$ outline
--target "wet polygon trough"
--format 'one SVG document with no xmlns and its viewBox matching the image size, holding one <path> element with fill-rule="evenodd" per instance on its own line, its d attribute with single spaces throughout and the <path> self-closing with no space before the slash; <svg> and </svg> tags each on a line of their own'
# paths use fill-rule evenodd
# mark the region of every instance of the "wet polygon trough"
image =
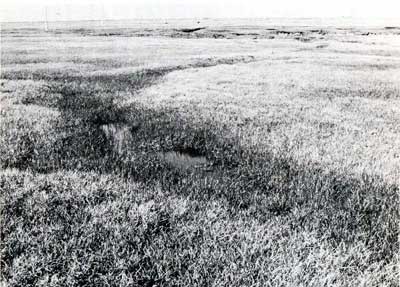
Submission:
<svg viewBox="0 0 400 287">
<path fill-rule="evenodd" d="M 112 146 L 113 146 L 114 150 L 120 154 L 125 150 L 132 139 L 131 129 L 128 125 L 122 124 L 106 124 L 106 125 L 99 126 L 109 141 L 110 141 Z"/>
</svg>

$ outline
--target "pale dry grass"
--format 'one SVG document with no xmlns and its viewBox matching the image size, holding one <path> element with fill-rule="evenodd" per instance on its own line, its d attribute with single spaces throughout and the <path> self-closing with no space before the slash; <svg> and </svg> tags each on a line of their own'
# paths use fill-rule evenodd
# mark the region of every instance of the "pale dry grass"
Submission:
<svg viewBox="0 0 400 287">
<path fill-rule="evenodd" d="M 337 64 L 333 65 L 334 60 L 328 59 L 329 65 L 324 65 L 325 58 L 320 55 L 316 64 L 311 53 L 297 53 L 297 61 L 293 63 L 283 60 L 270 60 L 247 64 L 239 64 L 232 66 L 223 65 L 204 69 L 195 69 L 174 72 L 168 75 L 163 83 L 151 87 L 142 93 L 142 97 L 134 101 L 144 102 L 151 106 L 176 107 L 187 117 L 204 117 L 221 123 L 240 134 L 242 145 L 277 151 L 287 148 L 289 153 L 299 161 L 316 163 L 328 169 L 332 168 L 351 173 L 367 173 L 382 176 L 389 182 L 398 183 L 400 171 L 400 82 L 400 68 L 381 70 L 362 68 L 355 70 L 342 69 L 343 64 L 349 65 L 353 63 L 367 65 L 379 64 L 386 59 L 359 57 L 339 59 Z"/>
</svg>

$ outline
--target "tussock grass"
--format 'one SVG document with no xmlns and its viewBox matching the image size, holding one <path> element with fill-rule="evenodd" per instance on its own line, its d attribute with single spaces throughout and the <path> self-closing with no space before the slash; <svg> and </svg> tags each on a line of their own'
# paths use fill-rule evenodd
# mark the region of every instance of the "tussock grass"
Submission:
<svg viewBox="0 0 400 287">
<path fill-rule="evenodd" d="M 393 261 L 390 265 L 377 262 L 371 270 L 370 255 L 361 242 L 355 242 L 335 248 L 312 232 L 304 230 L 300 232 L 294 231 L 285 218 L 277 216 L 275 221 L 263 224 L 257 223 L 251 214 L 242 214 L 239 219 L 228 214 L 224 203 L 216 201 L 202 202 L 178 196 L 156 188 L 152 189 L 122 180 L 116 177 L 87 173 L 65 172 L 46 175 L 37 175 L 12 171 L 3 171 L 0 176 L 3 203 L 2 217 L 10 223 L 2 229 L 3 246 L 2 253 L 3 274 L 10 286 L 47 286 L 51 285 L 88 286 L 108 285 L 113 286 L 150 286 L 154 285 L 177 286 L 197 285 L 218 286 L 224 285 L 239 286 L 261 286 L 275 280 L 284 284 L 304 284 L 315 286 L 326 283 L 331 285 L 360 284 L 384 285 L 395 284 L 394 270 L 396 266 Z"/>
</svg>

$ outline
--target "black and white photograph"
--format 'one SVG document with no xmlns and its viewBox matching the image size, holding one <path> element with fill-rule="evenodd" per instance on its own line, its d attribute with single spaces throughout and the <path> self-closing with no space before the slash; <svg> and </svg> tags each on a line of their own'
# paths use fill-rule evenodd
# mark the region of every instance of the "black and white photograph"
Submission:
<svg viewBox="0 0 400 287">
<path fill-rule="evenodd" d="M 400 287 L 400 2 L 396 0 L 365 1 L 359 0 L 319 1 L 315 0 L 2 0 L 0 4 L 1 43 L 0 80 L 0 287 L 198 287 Z"/>
</svg>

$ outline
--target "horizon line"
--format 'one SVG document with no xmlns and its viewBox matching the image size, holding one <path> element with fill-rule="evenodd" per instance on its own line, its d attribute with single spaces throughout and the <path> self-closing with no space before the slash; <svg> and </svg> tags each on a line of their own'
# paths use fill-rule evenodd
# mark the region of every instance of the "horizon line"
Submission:
<svg viewBox="0 0 400 287">
<path fill-rule="evenodd" d="M 100 19 L 102 18 L 96 19 L 87 19 L 65 20 L 51 20 L 46 22 L 52 23 L 61 22 L 97 21 L 111 21 L 134 20 L 178 20 L 201 19 L 207 20 L 210 19 L 334 19 L 341 18 L 364 19 L 397 19 L 397 17 L 391 16 L 364 16 L 366 17 L 358 16 L 350 16 L 321 16 L 307 17 L 285 16 L 287 17 L 279 16 L 252 17 L 165 17 L 167 18 L 161 17 L 157 17 L 149 18 L 151 17 L 125 18 L 120 18 L 112 19 L 108 18 Z M 6 21 L 0 20 L 0 23 L 42 23 L 47 21 L 45 20 L 20 21 Z"/>
</svg>

